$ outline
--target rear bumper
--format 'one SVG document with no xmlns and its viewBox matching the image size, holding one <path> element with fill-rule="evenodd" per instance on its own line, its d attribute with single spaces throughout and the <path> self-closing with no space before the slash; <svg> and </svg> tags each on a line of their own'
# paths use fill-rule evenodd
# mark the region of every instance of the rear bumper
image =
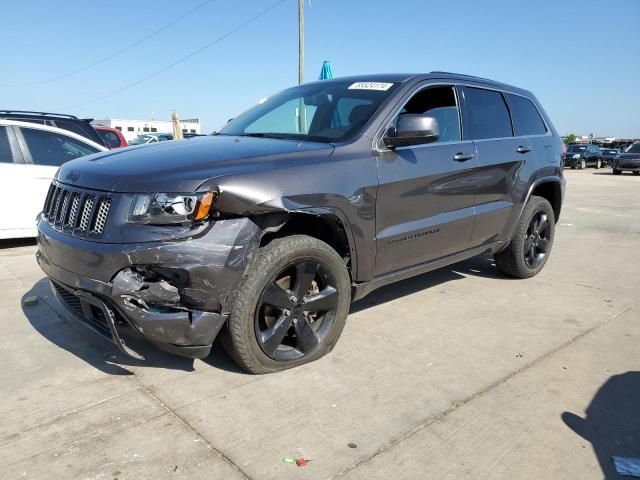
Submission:
<svg viewBox="0 0 640 480">
<path fill-rule="evenodd" d="M 236 289 L 260 237 L 260 229 L 247 218 L 218 222 L 203 237 L 175 242 L 154 242 L 134 244 L 102 244 L 74 238 L 57 231 L 46 222 L 39 222 L 37 261 L 52 282 L 56 294 L 66 308 L 94 331 L 114 343 L 124 352 L 138 358 L 142 357 L 128 347 L 121 334 L 130 327 L 133 332 L 167 351 L 189 357 L 201 358 L 209 354 L 213 342 L 227 318 L 230 294 Z"/>
</svg>

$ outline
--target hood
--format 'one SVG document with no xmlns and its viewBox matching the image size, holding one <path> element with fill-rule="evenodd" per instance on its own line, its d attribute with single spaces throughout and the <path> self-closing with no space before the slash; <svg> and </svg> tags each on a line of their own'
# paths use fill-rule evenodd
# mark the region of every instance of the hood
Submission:
<svg viewBox="0 0 640 480">
<path fill-rule="evenodd" d="M 328 144 L 274 139 L 230 136 L 210 136 L 178 141 L 170 141 L 115 150 L 87 156 L 65 163 L 60 169 L 56 177 L 60 182 L 90 189 L 119 192 L 191 192 L 208 179 L 219 176 L 250 172 L 256 172 L 277 167 L 285 168 L 289 162 L 300 162 L 301 157 L 327 157 L 333 152 L 334 147 Z"/>
</svg>

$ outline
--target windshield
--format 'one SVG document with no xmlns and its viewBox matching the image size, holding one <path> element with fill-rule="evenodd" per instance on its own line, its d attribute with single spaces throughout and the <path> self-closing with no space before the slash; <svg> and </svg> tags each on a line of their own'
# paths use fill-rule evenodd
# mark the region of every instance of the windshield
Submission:
<svg viewBox="0 0 640 480">
<path fill-rule="evenodd" d="M 134 139 L 128 142 L 130 146 L 131 145 L 138 145 L 148 143 L 152 141 L 156 138 L 155 137 L 150 135 L 142 135 L 138 136 Z"/>
<path fill-rule="evenodd" d="M 567 150 L 569 152 L 581 152 L 586 150 L 586 146 L 582 145 L 570 145 Z"/>
<path fill-rule="evenodd" d="M 306 141 L 314 141 L 327 143 L 344 141 L 351 137 L 368 121 L 396 87 L 398 83 L 335 81 L 327 81 L 291 88 L 273 96 L 233 120 L 218 132 L 218 134 L 278 138 Z"/>
<path fill-rule="evenodd" d="M 640 153 L 640 142 L 637 142 L 628 147 L 625 153 Z"/>
</svg>

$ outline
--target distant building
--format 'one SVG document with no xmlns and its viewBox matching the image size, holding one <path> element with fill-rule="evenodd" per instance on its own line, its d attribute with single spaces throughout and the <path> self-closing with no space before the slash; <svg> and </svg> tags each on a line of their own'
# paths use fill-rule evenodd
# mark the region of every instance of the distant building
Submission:
<svg viewBox="0 0 640 480">
<path fill-rule="evenodd" d="M 173 126 L 171 121 L 151 120 L 138 120 L 116 119 L 107 118 L 109 119 L 96 119 L 91 123 L 102 125 L 120 130 L 128 141 L 133 139 L 139 135 L 147 133 L 173 133 Z M 192 119 L 184 119 L 180 120 L 180 124 L 183 134 L 201 134 L 200 118 L 194 118 Z"/>
</svg>

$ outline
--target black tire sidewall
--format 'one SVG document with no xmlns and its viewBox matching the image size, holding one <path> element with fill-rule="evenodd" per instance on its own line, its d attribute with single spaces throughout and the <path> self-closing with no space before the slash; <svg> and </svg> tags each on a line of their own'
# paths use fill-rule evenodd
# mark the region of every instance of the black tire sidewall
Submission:
<svg viewBox="0 0 640 480">
<path fill-rule="evenodd" d="M 498 269 L 509 276 L 522 279 L 530 278 L 538 274 L 546 264 L 552 249 L 555 236 L 555 217 L 551 205 L 545 198 L 537 196 L 532 196 L 529 200 L 522 212 L 511 240 L 508 247 L 504 250 L 496 253 L 494 256 Z M 548 249 L 542 263 L 537 267 L 533 269 L 528 266 L 524 257 L 524 241 L 529 224 L 535 215 L 541 212 L 546 213 L 550 224 L 550 239 Z"/>
<path fill-rule="evenodd" d="M 549 202 L 545 199 L 541 197 L 533 196 L 527 206 L 520 221 L 514 237 L 511 242 L 514 250 L 515 258 L 520 261 L 523 269 L 530 274 L 526 276 L 535 276 L 542 270 L 546 263 L 552 250 L 555 237 L 555 223 L 553 210 Z M 544 258 L 541 264 L 535 268 L 529 267 L 524 258 L 524 237 L 529 226 L 534 216 L 543 211 L 548 218 L 550 233 L 549 245 Z"/>
<path fill-rule="evenodd" d="M 293 367 L 316 360 L 332 350 L 341 334 L 345 324 L 350 304 L 350 278 L 343 260 L 329 245 L 315 238 L 302 235 L 295 235 L 274 240 L 266 246 L 259 249 L 255 259 L 240 285 L 233 302 L 227 327 L 228 338 L 225 347 L 240 366 L 252 373 L 269 373 Z M 295 261 L 309 259 L 318 261 L 333 275 L 339 295 L 338 306 L 332 326 L 316 350 L 310 354 L 296 360 L 283 362 L 272 359 L 263 352 L 256 337 L 255 324 L 255 312 L 264 288 L 276 274 Z"/>
</svg>

